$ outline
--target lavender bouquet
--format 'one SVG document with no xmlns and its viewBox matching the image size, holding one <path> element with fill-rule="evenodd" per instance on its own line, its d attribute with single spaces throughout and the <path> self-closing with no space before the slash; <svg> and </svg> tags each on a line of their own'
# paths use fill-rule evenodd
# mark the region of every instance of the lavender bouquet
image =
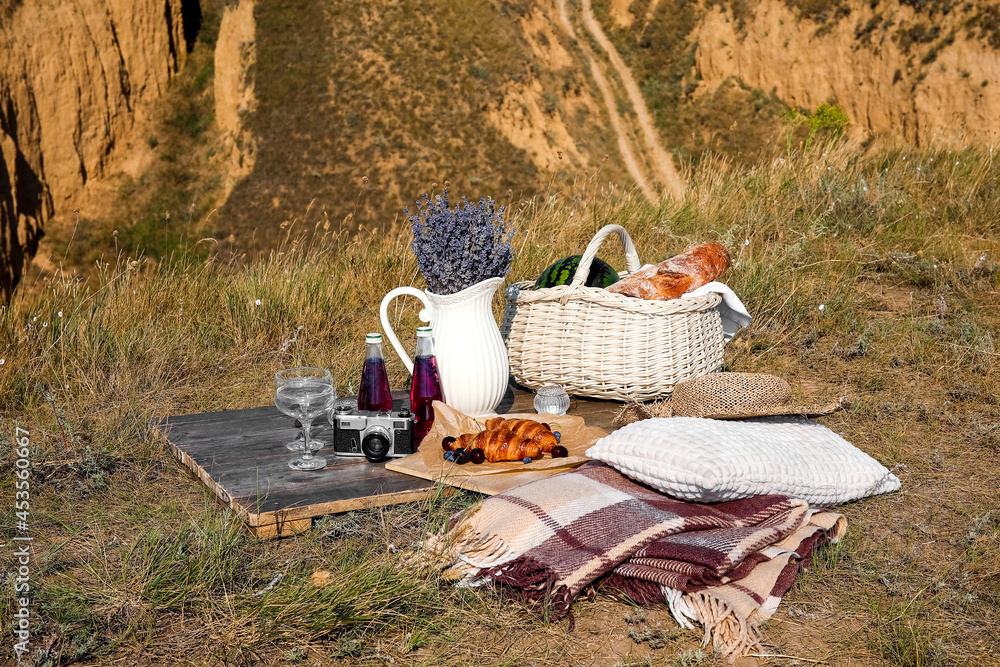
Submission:
<svg viewBox="0 0 1000 667">
<path fill-rule="evenodd" d="M 470 204 L 464 195 L 461 203 L 450 210 L 447 189 L 431 198 L 425 192 L 417 203 L 416 214 L 411 216 L 408 208 L 404 209 L 412 226 L 413 238 L 411 248 L 416 256 L 419 268 L 431 292 L 441 295 L 456 293 L 488 278 L 505 276 L 509 272 L 513 256 L 512 241 L 515 229 L 507 228 L 503 220 L 504 207 L 495 208 L 494 200 L 480 198 L 478 205 Z"/>
</svg>

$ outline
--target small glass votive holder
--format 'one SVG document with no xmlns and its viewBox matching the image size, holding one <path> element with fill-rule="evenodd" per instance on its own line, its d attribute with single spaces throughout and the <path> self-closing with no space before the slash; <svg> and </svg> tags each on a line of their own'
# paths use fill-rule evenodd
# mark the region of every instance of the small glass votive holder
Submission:
<svg viewBox="0 0 1000 667">
<path fill-rule="evenodd" d="M 570 405 L 570 398 L 563 387 L 556 385 L 548 385 L 538 389 L 534 398 L 533 403 L 536 412 L 540 414 L 548 414 L 565 415 Z"/>
</svg>

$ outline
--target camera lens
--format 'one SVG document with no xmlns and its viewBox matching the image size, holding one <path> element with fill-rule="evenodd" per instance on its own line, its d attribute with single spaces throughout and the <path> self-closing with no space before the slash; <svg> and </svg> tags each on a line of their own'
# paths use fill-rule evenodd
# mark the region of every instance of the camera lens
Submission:
<svg viewBox="0 0 1000 667">
<path fill-rule="evenodd" d="M 366 457 L 371 462 L 378 462 L 384 460 L 389 454 L 391 443 L 385 429 L 380 427 L 372 427 L 362 439 L 362 451 Z"/>
</svg>

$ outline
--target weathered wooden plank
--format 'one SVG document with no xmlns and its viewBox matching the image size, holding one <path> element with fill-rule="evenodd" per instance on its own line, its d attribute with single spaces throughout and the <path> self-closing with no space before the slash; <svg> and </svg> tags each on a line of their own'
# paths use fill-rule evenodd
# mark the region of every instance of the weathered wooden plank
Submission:
<svg viewBox="0 0 1000 667">
<path fill-rule="evenodd" d="M 432 486 L 429 490 L 424 488 L 403 490 L 394 492 L 374 493 L 366 496 L 328 501 L 320 499 L 307 505 L 289 507 L 273 512 L 264 512 L 257 514 L 247 511 L 248 525 L 271 525 L 267 522 L 277 522 L 283 520 L 296 520 L 346 512 L 355 510 L 427 500 L 436 496 L 447 496 L 457 492 L 456 488 L 444 487 L 439 490 Z"/>
<path fill-rule="evenodd" d="M 372 464 L 362 457 L 337 457 L 330 448 L 316 452 L 328 459 L 328 468 L 310 473 L 291 470 L 286 463 L 296 454 L 285 449 L 283 445 L 297 435 L 292 420 L 272 406 L 172 417 L 161 420 L 157 425 L 164 434 L 175 457 L 226 506 L 232 508 L 256 534 L 262 537 L 277 537 L 307 530 L 310 519 L 325 514 L 428 498 L 440 492 L 433 483 L 387 470 L 384 464 Z M 323 422 L 312 431 L 319 436 L 332 436 L 332 427 Z M 394 401 L 398 409 L 406 395 L 397 391 Z"/>
<path fill-rule="evenodd" d="M 312 522 L 312 517 L 308 517 L 303 519 L 291 520 L 284 520 L 280 522 L 257 526 L 249 525 L 247 529 L 256 537 L 262 539 L 272 539 L 291 536 L 305 532 L 311 528 Z"/>
<path fill-rule="evenodd" d="M 416 485 L 406 475 L 388 474 L 384 464 L 372 464 L 363 458 L 346 461 L 342 458 L 327 456 L 328 466 L 324 470 L 312 472 L 298 472 L 287 468 L 286 460 L 291 457 L 290 453 L 275 464 L 260 466 L 253 464 L 251 469 L 235 465 L 211 470 L 211 477 L 228 489 L 246 491 L 232 498 L 241 505 L 260 514 L 287 508 L 304 506 L 414 490 Z M 419 485 L 421 491 L 427 485 Z"/>
<path fill-rule="evenodd" d="M 328 460 L 328 467 L 320 471 L 300 472 L 288 468 L 287 461 L 296 454 L 285 449 L 283 445 L 297 435 L 292 420 L 272 406 L 167 417 L 156 424 L 167 440 L 174 456 L 217 497 L 222 504 L 235 510 L 255 535 L 265 538 L 285 536 L 308 530 L 312 518 L 328 514 L 426 499 L 440 493 L 454 493 L 454 488 L 441 489 L 434 482 L 388 469 L 385 464 L 372 464 L 362 457 L 337 457 L 330 448 L 316 452 Z M 596 401 L 572 398 L 570 414 L 583 417 L 589 425 L 612 430 L 612 419 L 620 404 L 608 401 Z M 533 393 L 513 384 L 498 411 L 502 413 L 533 412 Z M 525 470 L 525 474 L 504 476 L 511 487 L 532 480 L 536 474 Z M 332 438 L 332 427 L 322 419 L 313 429 L 313 435 Z M 394 392 L 394 408 L 398 409 L 406 399 L 405 392 Z M 462 487 L 478 491 L 475 480 Z"/>
<path fill-rule="evenodd" d="M 201 441 L 218 442 L 222 439 L 237 437 L 248 434 L 257 439 L 262 432 L 280 429 L 287 429 L 294 431 L 293 422 L 279 413 L 271 415 L 245 418 L 237 416 L 232 418 L 229 422 L 212 422 L 208 423 L 194 422 L 185 423 L 169 419 L 161 423 L 161 429 L 167 431 L 176 430 L 178 439 L 186 443 L 197 443 Z M 272 412 L 277 413 L 277 408 L 271 408 Z"/>
</svg>

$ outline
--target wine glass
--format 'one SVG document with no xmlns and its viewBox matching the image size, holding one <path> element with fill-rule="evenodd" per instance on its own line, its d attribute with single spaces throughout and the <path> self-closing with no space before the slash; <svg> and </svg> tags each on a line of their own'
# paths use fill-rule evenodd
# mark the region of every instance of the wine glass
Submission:
<svg viewBox="0 0 1000 667">
<path fill-rule="evenodd" d="M 298 381 L 286 383 L 276 390 L 274 402 L 277 408 L 286 415 L 296 418 L 301 422 L 304 439 L 303 455 L 292 460 L 288 464 L 290 468 L 301 471 L 318 470 L 326 467 L 326 459 L 314 456 L 312 451 L 311 428 L 315 419 L 325 413 L 334 400 L 335 393 L 331 385 L 319 380 L 306 378 Z"/>
<path fill-rule="evenodd" d="M 316 367 L 296 367 L 280 370 L 275 374 L 274 385 L 275 390 L 290 382 L 296 382 L 306 379 L 315 379 L 332 385 L 332 376 L 329 370 Z M 285 443 L 286 449 L 296 452 L 302 452 L 304 448 L 304 439 L 300 430 L 295 439 Z M 328 441 L 318 438 L 313 438 L 313 448 L 317 450 L 330 445 Z M 296 422 L 296 427 L 300 427 L 300 423 Z"/>
</svg>

